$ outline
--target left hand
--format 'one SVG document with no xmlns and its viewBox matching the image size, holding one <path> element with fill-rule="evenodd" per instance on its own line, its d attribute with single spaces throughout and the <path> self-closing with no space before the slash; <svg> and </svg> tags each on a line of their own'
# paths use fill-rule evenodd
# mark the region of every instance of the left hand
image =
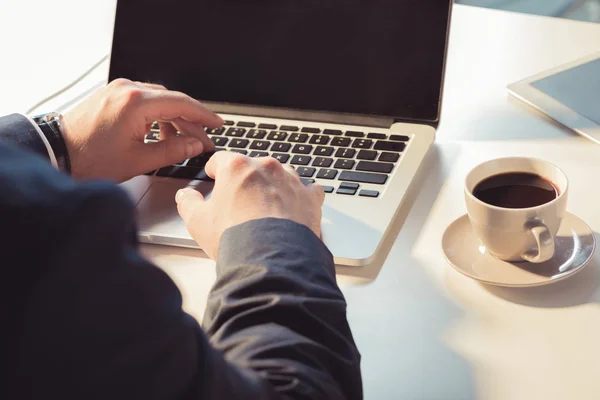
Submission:
<svg viewBox="0 0 600 400">
<path fill-rule="evenodd" d="M 199 102 L 182 93 L 167 90 L 164 86 L 134 82 L 124 79 L 117 79 L 95 93 L 70 112 L 64 116 L 62 128 L 71 163 L 72 174 L 75 178 L 86 179 L 96 178 L 113 180 L 121 182 L 161 167 L 172 164 L 214 149 L 214 145 L 204 131 L 204 127 L 214 128 L 222 126 L 223 120 Z M 149 133 L 151 122 L 160 121 L 161 139 L 158 143 L 144 143 L 144 137 Z M 177 130 L 181 132 L 181 136 L 176 135 Z"/>
</svg>

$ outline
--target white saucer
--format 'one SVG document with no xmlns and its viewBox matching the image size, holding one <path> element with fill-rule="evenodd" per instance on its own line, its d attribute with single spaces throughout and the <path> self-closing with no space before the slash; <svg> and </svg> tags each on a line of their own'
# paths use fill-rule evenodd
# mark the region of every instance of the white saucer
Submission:
<svg viewBox="0 0 600 400">
<path fill-rule="evenodd" d="M 463 274 L 481 282 L 492 285 L 511 287 L 529 287 L 549 284 L 566 278 L 573 275 L 583 269 L 594 254 L 596 243 L 594 233 L 586 223 L 572 214 L 566 212 L 555 241 L 555 256 L 549 261 L 537 264 L 525 262 L 508 262 L 497 259 L 486 251 L 485 247 L 474 234 L 468 216 L 464 215 L 456 220 L 446 229 L 442 241 L 442 245 L 445 257 L 452 267 Z"/>
</svg>

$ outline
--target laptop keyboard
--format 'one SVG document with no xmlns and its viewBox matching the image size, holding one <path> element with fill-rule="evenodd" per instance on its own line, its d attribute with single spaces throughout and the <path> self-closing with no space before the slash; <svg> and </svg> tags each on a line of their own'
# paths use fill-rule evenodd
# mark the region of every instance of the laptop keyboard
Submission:
<svg viewBox="0 0 600 400">
<path fill-rule="evenodd" d="M 359 196 L 377 198 L 380 194 L 397 164 L 410 139 L 405 135 L 377 133 L 359 130 L 349 130 L 323 129 L 316 127 L 302 127 L 291 125 L 280 125 L 242 121 L 226 120 L 223 127 L 207 130 L 207 134 L 216 145 L 215 151 L 233 151 L 253 157 L 274 157 L 282 163 L 292 165 L 300 176 L 304 184 L 314 183 L 318 179 L 325 192 L 349 196 Z M 213 153 L 201 155 L 171 166 L 165 167 L 147 174 L 157 176 L 188 179 L 209 180 L 204 171 L 204 166 Z M 146 138 L 147 143 L 159 140 L 158 124 L 154 124 L 150 133 Z M 369 184 L 369 189 L 361 188 L 361 184 Z"/>
</svg>

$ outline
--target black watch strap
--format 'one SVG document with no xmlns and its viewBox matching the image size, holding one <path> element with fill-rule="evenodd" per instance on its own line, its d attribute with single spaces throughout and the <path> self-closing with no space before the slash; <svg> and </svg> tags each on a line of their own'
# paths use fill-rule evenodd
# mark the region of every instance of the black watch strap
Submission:
<svg viewBox="0 0 600 400">
<path fill-rule="evenodd" d="M 70 174 L 71 172 L 71 167 L 67 147 L 61 132 L 58 114 L 48 114 L 44 116 L 34 118 L 34 119 L 47 139 L 54 153 L 58 166 L 60 170 Z"/>
</svg>

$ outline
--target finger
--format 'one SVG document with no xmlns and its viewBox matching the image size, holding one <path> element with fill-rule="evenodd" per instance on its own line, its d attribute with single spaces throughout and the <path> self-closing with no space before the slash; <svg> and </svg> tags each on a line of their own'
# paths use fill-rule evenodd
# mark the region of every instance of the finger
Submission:
<svg viewBox="0 0 600 400">
<path fill-rule="evenodd" d="M 161 140 L 155 143 L 142 144 L 140 147 L 140 154 L 137 154 L 136 163 L 144 167 L 142 170 L 147 171 L 173 164 L 178 163 L 189 158 L 195 157 L 203 152 L 204 148 L 202 143 L 193 137 L 189 136 L 176 136 L 165 140 Z"/>
<path fill-rule="evenodd" d="M 300 182 L 300 178 L 297 172 L 294 168 L 293 166 L 287 164 L 283 164 L 284 170 L 289 174 L 293 181 Z"/>
<path fill-rule="evenodd" d="M 294 175 L 297 175 L 297 173 L 294 167 L 288 164 L 282 164 L 285 171 Z"/>
<path fill-rule="evenodd" d="M 160 90 L 164 91 L 168 90 L 165 86 L 158 84 L 148 83 L 136 81 L 135 83 L 139 86 L 143 88 L 158 90 Z"/>
<path fill-rule="evenodd" d="M 175 199 L 179 213 L 186 225 L 191 224 L 193 219 L 198 218 L 198 214 L 201 214 L 204 207 L 205 199 L 201 193 L 191 188 L 185 188 L 179 190 L 176 194 Z"/>
<path fill-rule="evenodd" d="M 167 120 L 171 121 L 180 118 L 187 121 L 198 123 L 211 128 L 219 127 L 223 125 L 223 119 L 203 105 L 198 101 L 180 92 L 173 91 L 151 90 L 144 94 L 144 100 L 141 107 L 147 121 L 160 120 Z"/>
<path fill-rule="evenodd" d="M 317 198 L 319 202 L 319 204 L 323 205 L 325 198 L 325 193 L 321 185 L 315 183 L 307 186 L 307 189 L 313 193 Z"/>
<path fill-rule="evenodd" d="M 224 170 L 231 171 L 236 168 L 241 167 L 251 162 L 250 158 L 244 155 L 230 151 L 219 151 L 211 157 L 205 166 L 205 171 L 207 175 L 213 179 L 216 179 Z M 232 168 L 232 166 L 236 167 Z"/>
<path fill-rule="evenodd" d="M 205 151 L 210 151 L 214 150 L 214 144 L 207 135 L 204 129 L 201 125 L 184 120 L 184 119 L 179 118 L 170 122 L 183 134 L 189 135 L 194 137 L 202 142 L 204 146 Z"/>
<path fill-rule="evenodd" d="M 161 140 L 165 140 L 171 138 L 176 137 L 177 133 L 177 129 L 169 122 L 163 122 L 159 121 L 160 133 L 160 138 Z"/>
</svg>

